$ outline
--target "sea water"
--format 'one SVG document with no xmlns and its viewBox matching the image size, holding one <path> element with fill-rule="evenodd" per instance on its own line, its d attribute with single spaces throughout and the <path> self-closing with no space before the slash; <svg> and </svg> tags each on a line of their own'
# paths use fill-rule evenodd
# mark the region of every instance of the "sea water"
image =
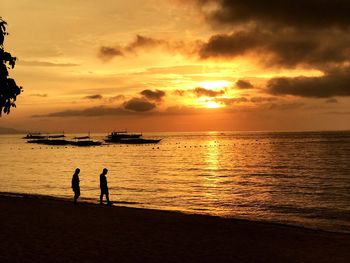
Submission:
<svg viewBox="0 0 350 263">
<path fill-rule="evenodd" d="M 0 192 L 38 194 L 72 199 L 71 178 L 75 168 L 80 167 L 81 200 L 97 203 L 99 198 L 99 176 L 103 168 L 109 168 L 107 176 L 111 199 L 117 205 L 178 211 L 252 220 L 274 222 L 342 232 L 350 232 L 350 132 L 208 132 L 204 133 L 162 133 L 144 134 L 145 137 L 163 139 L 159 144 L 133 145 L 105 144 L 97 147 L 49 146 L 28 143 L 19 135 L 0 135 Z M 95 139 L 102 140 L 106 134 L 94 134 Z"/>
</svg>

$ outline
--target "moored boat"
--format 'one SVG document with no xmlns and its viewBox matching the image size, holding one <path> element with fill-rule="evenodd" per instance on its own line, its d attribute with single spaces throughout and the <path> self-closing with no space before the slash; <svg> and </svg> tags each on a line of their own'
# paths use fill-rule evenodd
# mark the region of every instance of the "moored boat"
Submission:
<svg viewBox="0 0 350 263">
<path fill-rule="evenodd" d="M 142 135 L 142 133 L 129 133 L 126 131 L 113 131 L 112 133 L 108 134 L 105 140 L 107 142 L 114 143 L 118 143 L 123 139 L 136 139 L 141 137 Z"/>
<path fill-rule="evenodd" d="M 28 140 L 27 143 L 32 143 L 48 145 L 69 145 L 70 143 L 69 141 L 62 139 L 52 139 L 45 137 L 47 138 L 42 139 L 38 139 Z"/>
<path fill-rule="evenodd" d="M 70 141 L 70 144 L 74 146 L 98 146 L 102 144 L 102 142 L 98 141 L 93 141 L 90 136 L 84 136 L 80 137 L 73 137 L 74 141 Z"/>
<path fill-rule="evenodd" d="M 37 132 L 30 132 L 24 137 L 22 138 L 25 139 L 43 139 L 47 137 L 47 136 L 41 134 L 43 133 Z"/>
<path fill-rule="evenodd" d="M 105 142 L 111 143 L 128 144 L 153 144 L 158 143 L 162 140 L 160 139 L 154 139 L 142 138 L 142 133 L 129 133 L 126 131 L 113 131 L 112 133 L 108 134 L 105 140 Z"/>
<path fill-rule="evenodd" d="M 32 137 L 34 136 L 29 137 L 27 143 L 32 143 L 48 145 L 69 145 L 69 141 L 64 139 L 61 139 L 67 137 L 63 134 L 55 134 L 57 135 L 37 136 Z"/>
</svg>

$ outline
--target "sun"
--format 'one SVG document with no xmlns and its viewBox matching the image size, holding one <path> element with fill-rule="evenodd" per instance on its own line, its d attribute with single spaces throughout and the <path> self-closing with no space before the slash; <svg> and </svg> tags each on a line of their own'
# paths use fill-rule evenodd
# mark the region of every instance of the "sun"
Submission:
<svg viewBox="0 0 350 263">
<path fill-rule="evenodd" d="M 212 109 L 214 109 L 222 107 L 222 106 L 221 104 L 214 101 L 207 101 L 205 105 L 204 106 L 204 107 Z"/>
<path fill-rule="evenodd" d="M 213 109 L 222 108 L 223 106 L 222 104 L 216 101 L 211 98 L 200 98 L 197 102 L 198 107 L 202 108 Z"/>
</svg>

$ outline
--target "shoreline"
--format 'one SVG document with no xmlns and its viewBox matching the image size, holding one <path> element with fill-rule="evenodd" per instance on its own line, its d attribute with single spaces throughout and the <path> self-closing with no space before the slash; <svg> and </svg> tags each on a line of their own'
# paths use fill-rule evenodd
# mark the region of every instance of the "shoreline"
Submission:
<svg viewBox="0 0 350 263">
<path fill-rule="evenodd" d="M 153 208 L 137 207 L 138 203 L 122 201 L 112 201 L 113 207 L 116 208 L 121 208 L 150 211 L 159 212 L 163 212 L 172 213 L 190 216 L 200 216 L 212 218 L 216 218 L 226 220 L 240 221 L 250 223 L 264 224 L 273 226 L 277 226 L 294 228 L 303 230 L 307 230 L 320 232 L 340 234 L 350 235 L 350 232 L 345 232 L 333 230 L 328 230 L 320 228 L 313 228 L 301 225 L 278 222 L 260 220 L 255 220 L 242 218 L 230 217 L 198 213 L 185 212 L 178 210 L 169 210 Z M 0 192 L 0 198 L 3 197 L 18 198 L 38 200 L 57 201 L 61 202 L 72 203 L 73 198 L 52 196 L 48 195 L 25 193 Z M 86 198 L 82 198 L 80 197 L 78 201 L 79 204 L 83 204 L 100 206 L 98 199 Z"/>
<path fill-rule="evenodd" d="M 193 262 L 198 261 L 207 262 L 346 262 L 350 257 L 350 234 L 323 231 L 294 226 L 202 215 L 188 214 L 178 212 L 138 208 L 132 208 L 118 205 L 110 207 L 81 201 L 76 207 L 69 200 L 53 198 L 49 200 L 43 196 L 31 195 L 16 197 L 8 193 L 0 193 L 0 220 L 3 230 L 0 246 L 0 262 L 103 262 Z"/>
</svg>

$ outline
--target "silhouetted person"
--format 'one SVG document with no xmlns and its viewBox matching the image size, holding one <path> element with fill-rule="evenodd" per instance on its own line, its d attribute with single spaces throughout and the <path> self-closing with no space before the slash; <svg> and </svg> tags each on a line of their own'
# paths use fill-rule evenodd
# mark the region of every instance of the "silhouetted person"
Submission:
<svg viewBox="0 0 350 263">
<path fill-rule="evenodd" d="M 100 188 L 101 192 L 100 197 L 100 203 L 102 206 L 103 202 L 103 195 L 107 196 L 106 197 L 107 203 L 107 205 L 111 205 L 110 201 L 109 200 L 109 195 L 107 181 L 106 175 L 108 171 L 108 169 L 104 168 L 103 171 L 100 176 Z"/>
<path fill-rule="evenodd" d="M 74 193 L 74 205 L 76 205 L 77 201 L 78 197 L 79 199 L 80 193 L 80 188 L 79 181 L 80 183 L 79 176 L 80 170 L 81 169 L 77 168 L 74 173 L 72 177 L 72 189 Z"/>
</svg>

